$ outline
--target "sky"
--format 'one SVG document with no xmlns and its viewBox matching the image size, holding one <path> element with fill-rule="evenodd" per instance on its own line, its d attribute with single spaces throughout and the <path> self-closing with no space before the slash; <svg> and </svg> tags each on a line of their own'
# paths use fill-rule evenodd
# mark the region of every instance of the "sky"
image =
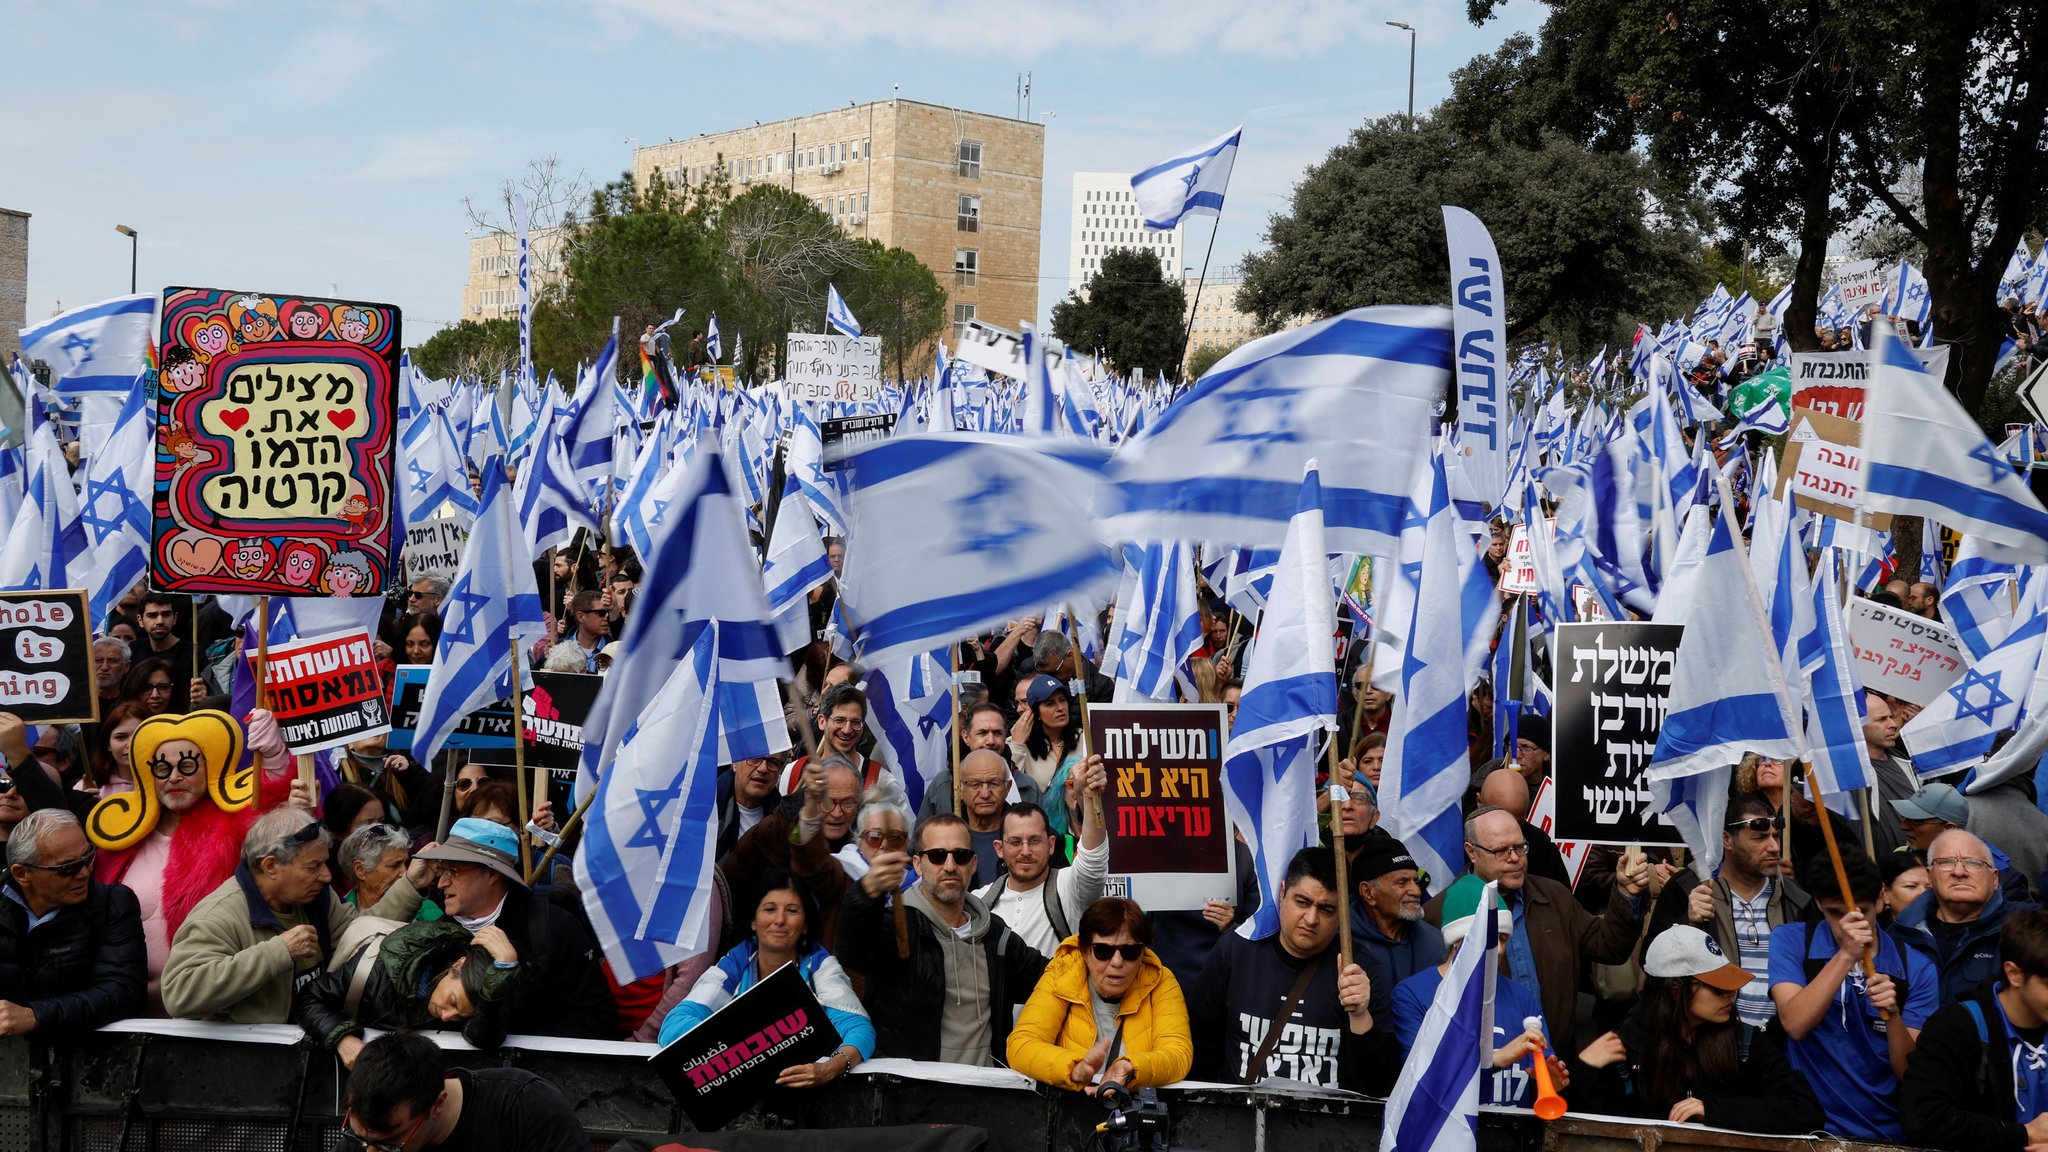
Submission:
<svg viewBox="0 0 2048 1152">
<path fill-rule="evenodd" d="M 131 242 L 115 225 L 137 229 L 140 289 L 179 285 L 343 296 L 400 305 L 409 345 L 458 318 L 469 234 L 464 197 L 493 202 L 503 182 L 552 155 L 564 175 L 602 183 L 629 168 L 632 146 L 899 95 L 980 112 L 1015 115 L 1017 74 L 1033 74 L 1032 116 L 1047 123 L 1040 289 L 1041 319 L 1066 291 L 1070 176 L 1077 171 L 1131 171 L 1244 125 L 1244 137 L 1215 244 L 1215 269 L 1254 249 L 1302 173 L 1364 120 L 1405 109 L 1410 35 L 1383 23 L 1400 19 L 1417 27 L 1415 106 L 1424 110 L 1448 94 L 1450 72 L 1518 30 L 1535 32 L 1544 12 L 1537 0 L 1510 0 L 1492 22 L 1474 29 L 1460 0 L 1038 0 L 1026 4 L 957 0 L 429 0 L 283 4 L 185 0 L 175 4 L 0 0 L 0 22 L 15 49 L 0 60 L 0 206 L 30 212 L 29 322 L 127 291 Z M 1212 223 L 1202 218 L 1186 228 L 1187 263 L 1196 264 Z"/>
</svg>

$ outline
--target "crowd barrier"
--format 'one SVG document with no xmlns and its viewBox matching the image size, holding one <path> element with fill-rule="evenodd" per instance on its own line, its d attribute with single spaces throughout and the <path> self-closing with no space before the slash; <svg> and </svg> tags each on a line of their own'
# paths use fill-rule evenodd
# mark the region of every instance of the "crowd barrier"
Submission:
<svg viewBox="0 0 2048 1152">
<path fill-rule="evenodd" d="M 119 1023 L 57 1050 L 15 1038 L 0 1040 L 0 1149 L 33 1152 L 326 1152 L 340 1131 L 345 1073 L 334 1058 L 309 1046 L 297 1028 L 138 1020 Z M 946 1123 L 977 1126 L 989 1132 L 991 1152 L 1060 1152 L 1083 1149 L 1106 1112 L 1093 1098 L 1042 1088 L 1009 1071 L 879 1059 L 824 1089 L 781 1094 L 772 1109 L 744 1117 L 738 1125 L 822 1129 Z M 1160 1091 L 1172 1115 L 1172 1147 L 1211 1152 L 1353 1152 L 1378 1148 L 1384 1104 L 1360 1096 L 1293 1087 L 1185 1083 Z M 499 1052 L 477 1052 L 451 1034 L 433 1034 L 459 1067 L 506 1065 L 530 1069 L 558 1086 L 575 1107 L 598 1152 L 629 1136 L 643 1139 L 691 1130 L 646 1059 L 653 1049 L 645 1045 L 515 1037 Z M 1479 1152 L 1857 1152 L 1885 1147 L 1820 1137 L 1786 1140 L 1684 1126 L 1571 1116 L 1547 1125 L 1524 1111 L 1482 1111 Z"/>
</svg>

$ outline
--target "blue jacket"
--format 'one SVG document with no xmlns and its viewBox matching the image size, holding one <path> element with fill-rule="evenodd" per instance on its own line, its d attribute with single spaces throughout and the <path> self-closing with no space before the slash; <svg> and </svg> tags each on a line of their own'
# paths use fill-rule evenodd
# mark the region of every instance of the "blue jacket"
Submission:
<svg viewBox="0 0 2048 1152">
<path fill-rule="evenodd" d="M 756 942 L 750 938 L 727 953 L 719 962 L 700 976 L 686 999 L 676 1005 L 662 1023 L 659 1039 L 663 1046 L 678 1038 L 757 983 Z M 863 1061 L 872 1057 L 875 1046 L 875 1029 L 837 961 L 813 942 L 797 962 L 799 974 L 815 993 L 843 1043 L 857 1049 Z"/>
<path fill-rule="evenodd" d="M 1989 988 L 2000 979 L 2002 972 L 1998 938 L 2005 919 L 2012 913 L 2035 909 L 2035 904 L 2009 900 L 1996 889 L 1978 917 L 1967 925 L 1946 953 L 1926 922 L 1936 913 L 1935 891 L 1928 889 L 1901 911 L 1894 920 L 1893 929 L 1897 938 L 1931 958 L 1937 971 L 1941 1004 L 1952 1004 Z"/>
</svg>

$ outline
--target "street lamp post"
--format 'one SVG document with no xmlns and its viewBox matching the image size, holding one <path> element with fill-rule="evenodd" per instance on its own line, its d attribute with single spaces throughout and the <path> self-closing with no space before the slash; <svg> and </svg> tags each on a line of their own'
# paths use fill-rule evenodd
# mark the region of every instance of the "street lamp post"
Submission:
<svg viewBox="0 0 2048 1152">
<path fill-rule="evenodd" d="M 116 231 L 131 240 L 131 275 L 130 294 L 134 295 L 138 291 L 137 282 L 137 264 L 138 234 L 136 230 L 126 225 L 116 224 Z"/>
<path fill-rule="evenodd" d="M 1407 115 L 1408 125 L 1412 131 L 1414 124 L 1414 97 L 1416 54 L 1416 29 L 1405 21 L 1385 21 L 1390 26 L 1407 31 L 1411 38 L 1411 53 L 1409 73 Z"/>
</svg>

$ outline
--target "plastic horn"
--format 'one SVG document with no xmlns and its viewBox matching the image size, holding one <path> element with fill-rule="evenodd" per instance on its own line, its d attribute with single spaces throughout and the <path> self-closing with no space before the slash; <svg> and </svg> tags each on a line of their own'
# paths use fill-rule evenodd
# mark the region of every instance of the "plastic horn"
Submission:
<svg viewBox="0 0 2048 1152">
<path fill-rule="evenodd" d="M 1548 1064 L 1545 1048 L 1539 1043 L 1535 1050 L 1533 1062 L 1538 1093 L 1533 1109 L 1537 1116 L 1546 1121 L 1553 1121 L 1563 1116 L 1567 1110 L 1567 1102 L 1556 1090 Z M 1524 1029 L 1540 1031 L 1542 1022 L 1539 1017 L 1532 1016 L 1524 1018 Z"/>
</svg>

